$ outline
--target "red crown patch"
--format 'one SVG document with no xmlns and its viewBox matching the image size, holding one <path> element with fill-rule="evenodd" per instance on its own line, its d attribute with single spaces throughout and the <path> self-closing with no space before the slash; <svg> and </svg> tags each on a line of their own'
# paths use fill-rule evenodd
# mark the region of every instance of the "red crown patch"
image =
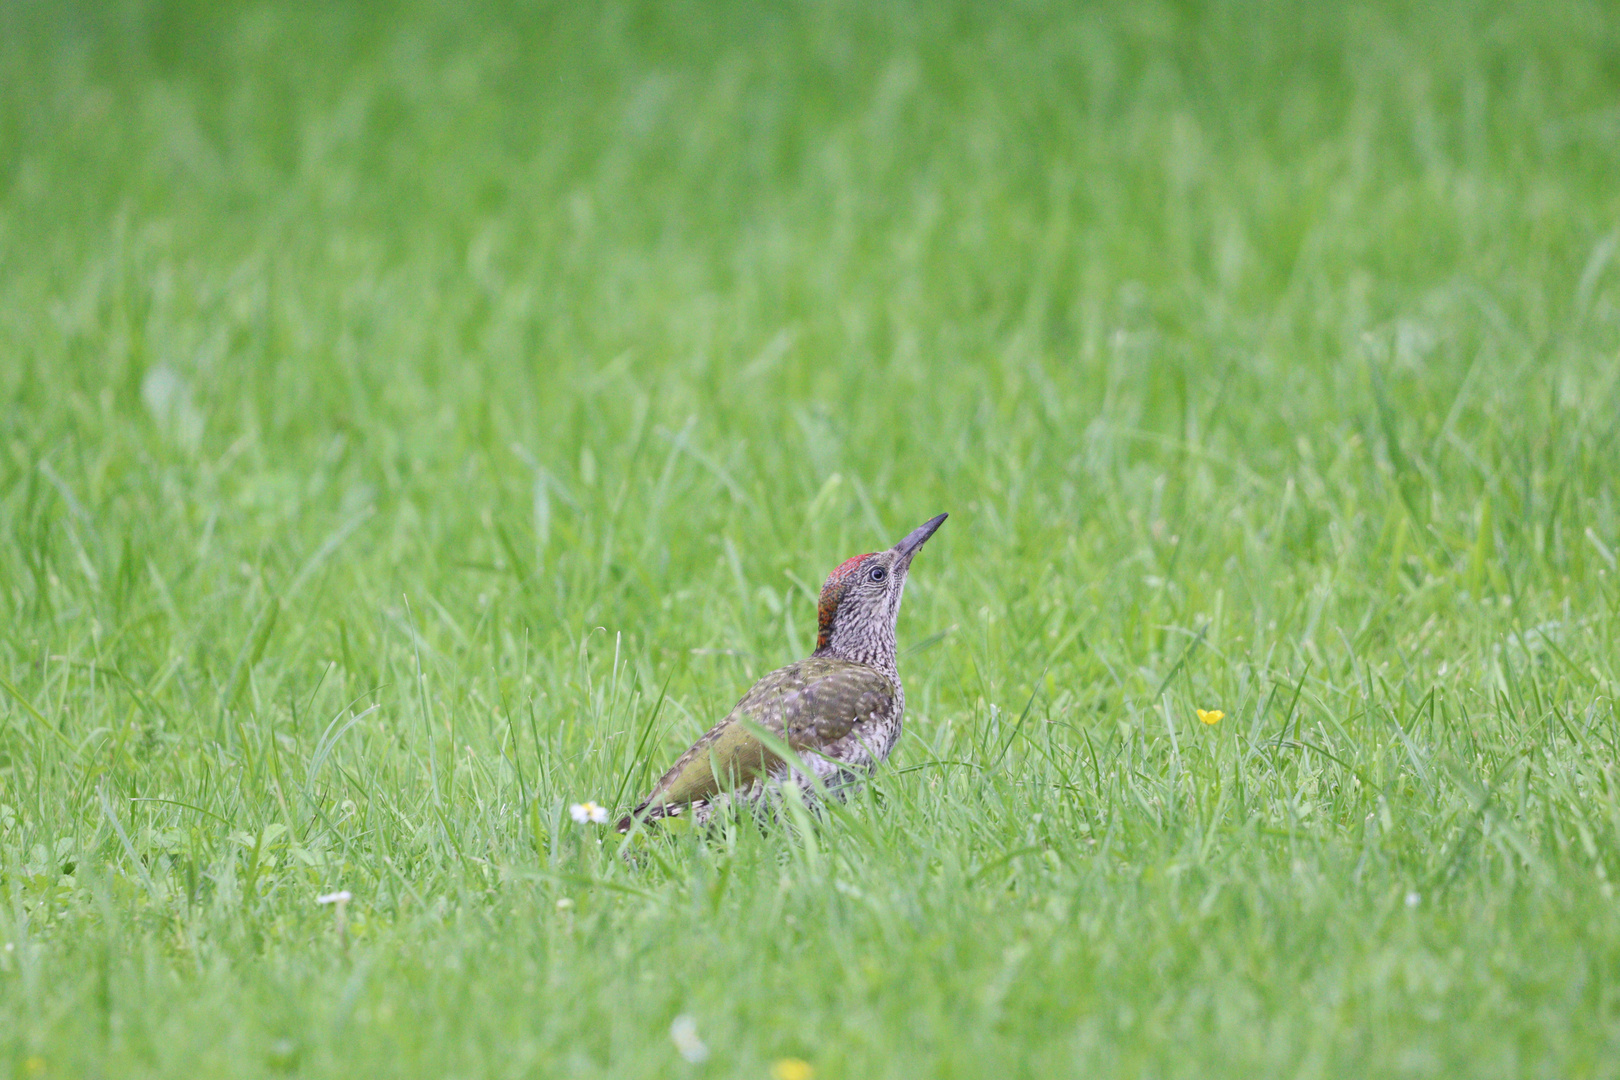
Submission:
<svg viewBox="0 0 1620 1080">
<path fill-rule="evenodd" d="M 861 563 L 876 553 L 865 553 L 848 558 L 830 573 L 821 592 L 818 608 L 818 628 L 817 649 L 825 648 L 829 644 L 834 615 L 843 593 L 843 583 Z"/>
<path fill-rule="evenodd" d="M 873 553 L 867 553 L 850 557 L 833 570 L 828 578 L 829 582 L 843 578 L 859 564 Z"/>
</svg>

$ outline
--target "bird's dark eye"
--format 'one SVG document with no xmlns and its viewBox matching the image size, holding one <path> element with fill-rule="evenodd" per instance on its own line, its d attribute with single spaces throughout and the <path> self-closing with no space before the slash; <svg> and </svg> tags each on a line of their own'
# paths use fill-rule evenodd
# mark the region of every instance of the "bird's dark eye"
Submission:
<svg viewBox="0 0 1620 1080">
<path fill-rule="evenodd" d="M 869 573 L 870 580 L 874 582 L 880 582 L 884 580 L 887 575 L 886 569 L 882 566 L 874 566 Z"/>
</svg>

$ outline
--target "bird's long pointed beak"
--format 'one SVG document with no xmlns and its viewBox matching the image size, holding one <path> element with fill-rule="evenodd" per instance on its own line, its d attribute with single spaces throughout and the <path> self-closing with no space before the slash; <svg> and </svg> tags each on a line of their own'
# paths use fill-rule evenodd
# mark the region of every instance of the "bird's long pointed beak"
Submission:
<svg viewBox="0 0 1620 1080">
<path fill-rule="evenodd" d="M 937 530 L 949 515 L 943 513 L 926 522 L 911 532 L 896 545 L 894 549 L 901 559 L 908 563 L 917 551 Z"/>
</svg>

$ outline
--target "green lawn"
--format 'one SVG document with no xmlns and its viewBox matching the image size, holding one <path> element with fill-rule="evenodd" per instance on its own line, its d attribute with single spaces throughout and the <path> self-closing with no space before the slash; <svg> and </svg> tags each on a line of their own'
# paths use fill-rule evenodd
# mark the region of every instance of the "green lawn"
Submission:
<svg viewBox="0 0 1620 1080">
<path fill-rule="evenodd" d="M 919 4 L 821 2 L 442 7 L 13 0 L 0 21 L 0 1075 L 45 1076 L 771 1077 L 923 1077 L 1620 1077 L 1620 502 L 1620 20 L 1607 2 Z M 917 559 L 900 628 L 908 727 L 889 769 L 816 827 L 729 830 L 632 844 L 567 812 L 585 798 L 622 808 L 761 674 L 809 652 L 821 576 L 943 510 L 951 519 Z"/>
</svg>

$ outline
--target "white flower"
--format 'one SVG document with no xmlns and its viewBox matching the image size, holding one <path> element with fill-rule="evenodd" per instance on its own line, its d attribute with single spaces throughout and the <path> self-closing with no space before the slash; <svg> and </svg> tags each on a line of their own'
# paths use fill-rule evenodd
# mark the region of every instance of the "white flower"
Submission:
<svg viewBox="0 0 1620 1080">
<path fill-rule="evenodd" d="M 677 1050 L 686 1061 L 695 1064 L 705 1061 L 709 1055 L 709 1049 L 698 1035 L 695 1020 L 689 1015 L 683 1014 L 676 1017 L 671 1025 L 670 1036 Z"/>
<path fill-rule="evenodd" d="M 317 897 L 316 902 L 321 905 L 332 904 L 346 904 L 352 900 L 352 894 L 347 890 L 342 890 L 331 893 L 322 895 Z"/>
<path fill-rule="evenodd" d="M 1405 897 L 1406 906 L 1410 908 L 1414 908 L 1418 906 L 1421 901 L 1421 895 L 1415 891 L 1409 891 Z"/>
<path fill-rule="evenodd" d="M 570 805 L 570 815 L 575 822 L 581 824 L 589 823 L 604 824 L 608 821 L 608 812 L 606 808 L 592 801 Z"/>
</svg>

